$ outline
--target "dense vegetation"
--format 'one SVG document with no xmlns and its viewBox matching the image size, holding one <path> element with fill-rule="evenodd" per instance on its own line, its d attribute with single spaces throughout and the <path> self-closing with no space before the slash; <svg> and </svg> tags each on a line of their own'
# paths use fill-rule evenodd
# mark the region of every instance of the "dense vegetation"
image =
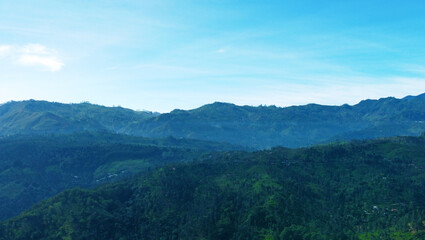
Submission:
<svg viewBox="0 0 425 240">
<path fill-rule="evenodd" d="M 425 239 L 425 137 L 404 137 L 379 140 L 358 141 L 298 149 L 275 148 L 271 150 L 250 153 L 244 152 L 229 152 L 204 155 L 200 161 L 169 164 L 149 173 L 121 182 L 104 185 L 93 190 L 74 189 L 66 191 L 1 224 L 0 235 L 4 239 L 283 239 L 287 240 L 296 239 L 310 240 L 331 239 L 339 240 L 348 239 Z"/>
<path fill-rule="evenodd" d="M 70 135 L 56 135 L 40 137 L 17 136 L 0 139 L 0 220 L 16 215 L 41 200 L 54 195 L 66 189 L 77 187 L 91 187 L 102 183 L 119 180 L 121 178 L 148 171 L 169 162 L 186 161 L 199 157 L 203 153 L 212 151 L 238 149 L 238 147 L 224 144 L 200 141 L 169 138 L 163 139 L 151 139 L 103 133 L 83 133 Z"/>
<path fill-rule="evenodd" d="M 0 135 L 62 133 L 78 132 L 83 130 L 92 131 L 100 130 L 155 138 L 172 136 L 178 138 L 200 139 L 248 146 L 260 149 L 277 146 L 294 147 L 306 146 L 338 140 L 365 139 L 380 137 L 411 135 L 417 135 L 425 130 L 425 94 L 414 97 L 406 97 L 402 99 L 390 98 L 385 98 L 378 100 L 365 100 L 356 105 L 330 106 L 325 106 L 314 104 L 282 108 L 271 106 L 267 107 L 263 106 L 258 107 L 240 106 L 224 103 L 216 103 L 203 106 L 197 109 L 187 111 L 176 110 L 166 114 L 158 114 L 147 112 L 138 112 L 118 107 L 112 108 L 103 107 L 86 103 L 80 104 L 63 104 L 38 101 L 12 102 L 0 106 Z"/>
<path fill-rule="evenodd" d="M 43 101 L 30 100 L 21 102 L 10 102 L 0 105 L 0 135 L 31 134 L 51 134 L 49 133 L 60 134 L 71 133 L 85 131 L 108 131 L 120 133 L 132 122 L 142 121 L 158 114 L 147 112 L 140 112 L 118 107 L 105 107 L 88 103 L 74 104 L 65 104 Z"/>
<path fill-rule="evenodd" d="M 142 123 L 135 123 L 132 128 L 134 132 L 151 136 L 171 136 L 229 142 L 263 149 L 276 146 L 297 147 L 329 142 L 336 140 L 367 139 L 381 137 L 412 135 L 417 135 L 425 130 L 425 94 L 415 97 L 407 97 L 403 99 L 385 98 L 378 100 L 365 100 L 354 106 L 345 105 L 341 106 L 325 106 L 314 104 L 282 108 L 272 106 L 266 107 L 262 106 L 258 107 L 240 106 L 223 103 L 216 103 L 204 106 L 200 108 L 188 111 L 176 110 L 168 114 L 163 114 L 154 118 L 147 119 Z"/>
</svg>

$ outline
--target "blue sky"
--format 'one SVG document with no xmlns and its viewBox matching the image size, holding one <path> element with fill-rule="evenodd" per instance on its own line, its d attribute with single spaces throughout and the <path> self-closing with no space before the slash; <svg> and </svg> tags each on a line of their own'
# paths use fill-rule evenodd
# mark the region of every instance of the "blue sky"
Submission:
<svg viewBox="0 0 425 240">
<path fill-rule="evenodd" d="M 134 109 L 167 112 L 175 108 L 190 109 L 216 101 L 230 102 L 240 105 L 271 105 L 284 106 L 314 103 L 333 105 L 354 104 L 363 99 L 393 96 L 417 95 L 425 91 L 425 1 L 406 1 L 248 1 L 216 0 L 170 1 L 166 0 L 150 1 L 57 1 L 6 1 L 0 1 L 0 102 L 29 99 L 39 99 L 69 103 L 86 101 L 109 106 L 118 105 Z"/>
</svg>

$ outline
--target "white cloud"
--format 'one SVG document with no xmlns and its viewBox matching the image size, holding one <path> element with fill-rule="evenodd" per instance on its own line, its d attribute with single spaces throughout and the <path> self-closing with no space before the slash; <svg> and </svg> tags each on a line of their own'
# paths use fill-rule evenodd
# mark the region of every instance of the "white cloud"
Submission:
<svg viewBox="0 0 425 240">
<path fill-rule="evenodd" d="M 8 54 L 12 48 L 10 45 L 0 45 L 0 57 L 8 55 Z"/>
<path fill-rule="evenodd" d="M 53 55 L 57 52 L 44 46 L 39 44 L 28 44 L 26 45 L 25 45 L 20 48 L 20 52 L 27 54 L 31 54 L 48 55 Z"/>
<path fill-rule="evenodd" d="M 64 65 L 63 61 L 61 61 L 58 54 L 56 50 L 47 47 L 39 44 L 35 44 L 31 43 L 26 45 L 20 46 L 4 45 L 0 45 L 0 57 L 5 58 L 12 63 L 15 64 L 28 67 L 41 67 L 42 70 L 50 71 L 53 72 L 61 70 Z"/>
<path fill-rule="evenodd" d="M 53 72 L 58 71 L 62 68 L 64 64 L 56 58 L 53 56 L 43 56 L 26 54 L 19 56 L 17 62 L 20 64 L 24 66 L 41 66 L 48 70 Z"/>
</svg>

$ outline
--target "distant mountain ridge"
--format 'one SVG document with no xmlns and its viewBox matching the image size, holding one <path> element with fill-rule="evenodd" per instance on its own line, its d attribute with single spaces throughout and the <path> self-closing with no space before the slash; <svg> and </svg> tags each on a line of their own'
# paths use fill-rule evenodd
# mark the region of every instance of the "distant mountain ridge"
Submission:
<svg viewBox="0 0 425 240">
<path fill-rule="evenodd" d="M 140 121 L 155 116 L 156 113 L 135 111 L 119 107 L 105 107 L 88 103 L 70 104 L 42 101 L 29 100 L 20 102 L 10 102 L 0 105 L 0 135 L 30 134 L 69 133 L 88 131 L 108 131 L 116 133 L 120 133 L 128 124 L 134 121 Z"/>
<path fill-rule="evenodd" d="M 103 131 L 148 137 L 168 137 L 185 138 L 224 142 L 258 148 L 267 148 L 275 146 L 298 147 L 339 140 L 366 139 L 381 137 L 408 135 L 418 135 L 425 130 L 425 94 L 417 96 L 410 96 L 400 99 L 390 97 L 377 100 L 365 100 L 355 105 L 329 106 L 314 104 L 288 107 L 262 106 L 257 107 L 247 106 L 238 106 L 233 104 L 217 102 L 191 110 L 177 110 L 164 114 L 157 114 L 150 112 L 141 112 L 119 107 L 104 107 L 87 103 L 77 104 L 65 104 L 37 101 L 11 102 L 0 106 L 0 135 L 66 133 L 85 131 Z"/>
</svg>

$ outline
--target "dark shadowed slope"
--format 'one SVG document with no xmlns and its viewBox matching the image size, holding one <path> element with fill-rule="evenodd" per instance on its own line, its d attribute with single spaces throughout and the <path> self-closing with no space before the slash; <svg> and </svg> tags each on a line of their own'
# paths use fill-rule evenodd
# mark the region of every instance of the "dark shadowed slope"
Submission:
<svg viewBox="0 0 425 240">
<path fill-rule="evenodd" d="M 52 196 L 66 189 L 77 187 L 91 187 L 102 183 L 114 181 L 133 175 L 149 171 L 168 162 L 186 161 L 194 159 L 207 152 L 241 149 L 240 147 L 218 143 L 202 141 L 169 138 L 163 139 L 148 139 L 123 135 L 118 135 L 103 133 L 83 133 L 63 136 L 39 136 L 29 137 L 19 136 L 0 139 L 0 220 L 16 215 L 41 200 Z"/>
<path fill-rule="evenodd" d="M 417 240 L 425 238 L 424 226 L 425 214 L 425 138 L 406 137 L 380 140 L 359 141 L 294 150 L 281 148 L 252 153 L 221 153 L 204 156 L 204 161 L 169 165 L 137 178 L 91 190 L 78 189 L 67 191 L 0 225 L 0 235 L 5 239 L 242 239 L 290 239 L 321 240 L 368 239 Z"/>
</svg>

